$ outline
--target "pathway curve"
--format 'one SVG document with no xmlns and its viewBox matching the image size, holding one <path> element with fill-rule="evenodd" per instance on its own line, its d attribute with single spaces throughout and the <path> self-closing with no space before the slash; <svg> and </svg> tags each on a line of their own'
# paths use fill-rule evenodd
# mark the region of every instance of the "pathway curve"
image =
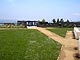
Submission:
<svg viewBox="0 0 80 60">
<path fill-rule="evenodd" d="M 74 49 L 75 46 L 76 48 L 77 44 L 77 40 L 73 39 L 72 38 L 72 32 L 71 31 L 67 31 L 66 37 L 64 38 L 50 31 L 46 30 L 46 28 L 42 28 L 38 27 L 37 28 L 33 28 L 39 30 L 41 32 L 54 40 L 62 44 L 62 49 L 60 53 L 59 60 L 75 60 L 73 56 L 73 53 L 74 55 L 76 51 Z"/>
</svg>

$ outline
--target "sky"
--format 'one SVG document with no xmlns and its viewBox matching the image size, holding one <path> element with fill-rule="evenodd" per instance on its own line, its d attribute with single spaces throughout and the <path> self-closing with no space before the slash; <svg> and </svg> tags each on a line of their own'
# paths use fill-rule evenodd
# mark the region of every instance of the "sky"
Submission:
<svg viewBox="0 0 80 60">
<path fill-rule="evenodd" d="M 5 19 L 10 20 L 8 19 L 19 20 L 42 20 L 44 18 L 46 21 L 51 22 L 53 18 L 54 19 L 58 19 L 57 18 L 61 19 L 62 17 L 66 22 L 67 19 L 71 21 L 80 21 L 80 0 L 0 0 L 0 19 Z"/>
</svg>

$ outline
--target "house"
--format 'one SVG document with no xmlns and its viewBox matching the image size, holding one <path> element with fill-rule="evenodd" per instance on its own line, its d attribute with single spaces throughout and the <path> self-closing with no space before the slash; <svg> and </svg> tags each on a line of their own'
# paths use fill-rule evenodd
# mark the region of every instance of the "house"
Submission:
<svg viewBox="0 0 80 60">
<path fill-rule="evenodd" d="M 38 25 L 38 21 L 17 21 L 17 25 L 21 25 L 21 24 L 26 28 L 28 26 L 37 26 Z"/>
</svg>

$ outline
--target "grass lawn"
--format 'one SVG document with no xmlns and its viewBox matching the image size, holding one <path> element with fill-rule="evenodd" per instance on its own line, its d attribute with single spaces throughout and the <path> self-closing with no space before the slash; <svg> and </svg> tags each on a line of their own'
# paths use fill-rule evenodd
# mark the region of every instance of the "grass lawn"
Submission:
<svg viewBox="0 0 80 60">
<path fill-rule="evenodd" d="M 48 30 L 57 34 L 63 37 L 65 37 L 67 31 L 72 31 L 74 29 L 72 28 L 51 28 L 53 29 L 48 29 Z"/>
<path fill-rule="evenodd" d="M 21 29 L 17 30 L 11 29 L 13 30 L 0 30 L 0 60 L 57 60 L 57 58 L 59 54 L 61 46 L 62 45 L 54 41 L 40 32 L 36 30 L 29 29 L 25 30 Z"/>
</svg>

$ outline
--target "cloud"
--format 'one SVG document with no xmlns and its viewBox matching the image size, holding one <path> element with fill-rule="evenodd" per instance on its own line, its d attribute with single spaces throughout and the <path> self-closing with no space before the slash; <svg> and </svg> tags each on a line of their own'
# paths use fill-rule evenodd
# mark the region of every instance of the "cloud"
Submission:
<svg viewBox="0 0 80 60">
<path fill-rule="evenodd" d="M 80 16 L 80 13 L 73 13 L 74 16 Z"/>
</svg>

